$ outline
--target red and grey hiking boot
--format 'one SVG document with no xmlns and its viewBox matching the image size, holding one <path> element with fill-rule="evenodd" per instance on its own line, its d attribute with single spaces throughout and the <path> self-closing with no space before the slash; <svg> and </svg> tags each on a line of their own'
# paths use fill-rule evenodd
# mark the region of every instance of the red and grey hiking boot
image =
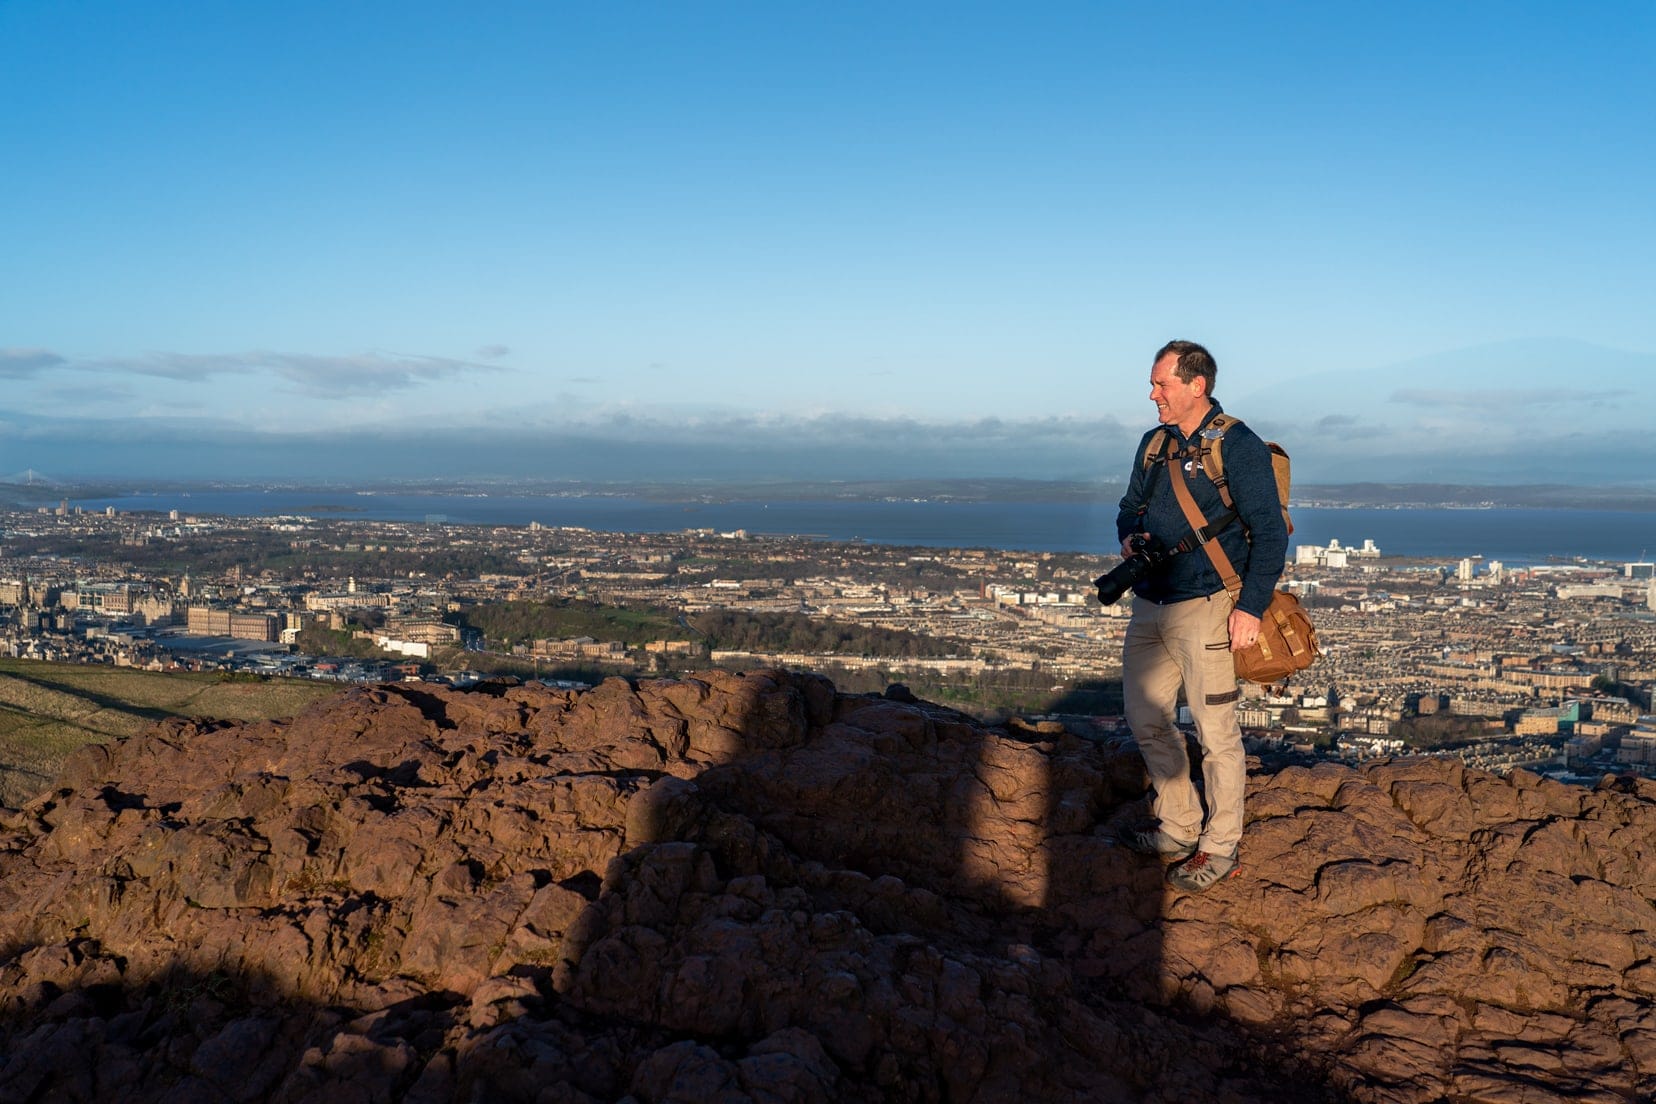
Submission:
<svg viewBox="0 0 1656 1104">
<path fill-rule="evenodd" d="M 1239 864 L 1236 855 L 1225 856 L 1213 854 L 1203 851 L 1196 851 L 1186 859 L 1170 867 L 1167 873 L 1167 881 L 1176 887 L 1193 892 L 1203 891 L 1223 879 L 1236 876 L 1239 872 Z"/>
</svg>

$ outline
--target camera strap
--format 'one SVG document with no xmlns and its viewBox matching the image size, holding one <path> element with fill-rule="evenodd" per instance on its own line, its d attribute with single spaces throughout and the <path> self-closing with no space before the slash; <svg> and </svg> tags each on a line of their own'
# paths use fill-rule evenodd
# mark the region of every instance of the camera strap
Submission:
<svg viewBox="0 0 1656 1104">
<path fill-rule="evenodd" d="M 1173 458 L 1166 464 L 1175 496 L 1191 527 L 1191 534 L 1209 558 L 1224 586 L 1234 599 L 1241 593 L 1241 580 L 1219 543 L 1211 538 L 1237 517 L 1234 511 L 1229 511 L 1223 520 L 1215 524 L 1209 523 L 1194 500 L 1181 465 Z"/>
<path fill-rule="evenodd" d="M 1219 520 L 1201 525 L 1192 525 L 1191 532 L 1179 545 L 1186 551 L 1192 551 L 1197 547 L 1206 545 L 1239 516 L 1235 511 L 1227 511 Z M 1187 521 L 1189 516 L 1187 511 Z"/>
<path fill-rule="evenodd" d="M 1176 452 L 1171 434 L 1165 434 L 1158 454 L 1146 462 L 1167 468 L 1169 481 L 1180 485 L 1173 488 L 1191 529 L 1171 550 L 1174 554 L 1191 552 L 1207 544 L 1239 516 L 1235 508 L 1229 508 L 1216 520 L 1209 522 L 1196 506 L 1192 497 L 1187 506 L 1186 499 L 1178 494 L 1181 488 L 1189 498 L 1189 490 L 1182 477 L 1174 480 L 1174 474 L 1181 469 L 1181 460 L 1194 457 L 1198 459 L 1206 451 L 1192 446 Z"/>
</svg>

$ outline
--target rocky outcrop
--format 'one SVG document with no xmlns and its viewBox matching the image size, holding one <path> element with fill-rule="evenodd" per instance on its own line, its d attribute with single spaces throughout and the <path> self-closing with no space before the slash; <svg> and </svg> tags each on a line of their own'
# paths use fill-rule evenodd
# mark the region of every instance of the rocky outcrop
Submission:
<svg viewBox="0 0 1656 1104">
<path fill-rule="evenodd" d="M 812 675 L 713 672 L 677 681 L 609 682 L 583 694 L 501 683 L 462 693 L 407 683 L 360 690 L 290 721 L 228 727 L 179 722 L 74 756 L 53 789 L 0 824 L 0 1101 L 910 1101 L 1636 1101 L 1656 1095 L 1656 785 L 1613 780 L 1589 791 L 1521 775 L 1501 780 L 1437 760 L 1291 770 L 1251 779 L 1242 874 L 1196 897 L 1166 887 L 1160 865 L 1113 845 L 1113 831 L 1143 813 L 1143 768 L 1136 751 L 1038 727 L 988 728 L 925 702 L 843 695 Z"/>
</svg>

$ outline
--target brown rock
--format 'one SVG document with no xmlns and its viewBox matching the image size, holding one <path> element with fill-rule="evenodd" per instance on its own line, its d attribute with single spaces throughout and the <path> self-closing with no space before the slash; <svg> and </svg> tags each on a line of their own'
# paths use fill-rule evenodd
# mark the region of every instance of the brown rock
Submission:
<svg viewBox="0 0 1656 1104">
<path fill-rule="evenodd" d="M 1161 865 L 1113 844 L 1116 827 L 1143 815 L 1144 766 L 1130 745 L 1093 743 L 1043 723 L 998 730 L 906 695 L 846 696 L 814 675 L 712 672 L 680 680 L 609 681 L 583 694 L 497 682 L 470 692 L 401 685 L 360 689 L 289 721 L 230 727 L 170 721 L 142 737 L 77 753 L 50 792 L 0 823 L 0 1100 L 615 1100 L 1336 1101 L 1640 1099 L 1656 1092 L 1656 787 L 1611 781 L 1589 792 L 1521 775 L 1502 780 L 1437 760 L 1292 770 L 1251 778 L 1242 876 L 1200 895 L 1166 892 Z"/>
</svg>

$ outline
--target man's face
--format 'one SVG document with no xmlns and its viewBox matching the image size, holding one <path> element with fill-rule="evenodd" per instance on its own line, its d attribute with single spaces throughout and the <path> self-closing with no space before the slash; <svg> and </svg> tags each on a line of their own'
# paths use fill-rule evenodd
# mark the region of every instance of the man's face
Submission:
<svg viewBox="0 0 1656 1104">
<path fill-rule="evenodd" d="M 1177 371 L 1178 355 L 1170 353 L 1158 360 L 1152 368 L 1150 398 L 1156 405 L 1160 422 L 1165 425 L 1191 426 L 1209 406 L 1209 400 L 1205 393 L 1205 380 L 1198 375 L 1187 383 L 1180 378 Z"/>
</svg>

